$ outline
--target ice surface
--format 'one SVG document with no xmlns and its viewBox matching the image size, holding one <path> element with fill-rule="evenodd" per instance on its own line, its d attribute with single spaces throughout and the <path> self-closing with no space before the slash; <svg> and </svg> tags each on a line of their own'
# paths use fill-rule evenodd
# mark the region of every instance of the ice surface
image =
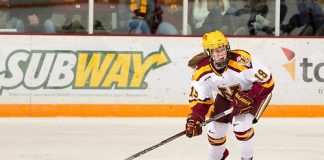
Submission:
<svg viewBox="0 0 324 160">
<path fill-rule="evenodd" d="M 122 160 L 140 151 L 158 143 L 184 130 L 185 118 L 0 118 L 0 160 Z M 254 126 L 255 130 L 255 160 L 324 160 L 324 118 L 261 118 L 260 122 Z M 190 139 L 183 136 L 137 158 L 139 160 L 207 160 L 207 144 L 206 131 L 202 136 L 196 137 Z M 230 129 L 228 133 L 227 145 L 230 152 L 229 160 L 236 160 L 240 159 L 239 153 L 234 136 Z"/>
</svg>

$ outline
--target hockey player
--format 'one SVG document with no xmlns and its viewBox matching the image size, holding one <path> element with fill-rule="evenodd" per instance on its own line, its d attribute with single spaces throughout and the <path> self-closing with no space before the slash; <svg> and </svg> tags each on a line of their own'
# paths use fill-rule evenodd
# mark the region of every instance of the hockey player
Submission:
<svg viewBox="0 0 324 160">
<path fill-rule="evenodd" d="M 188 115 L 186 126 L 186 136 L 190 138 L 202 134 L 202 128 L 199 124 L 204 121 L 209 109 L 211 113 L 211 117 L 220 113 L 230 108 L 234 108 L 232 114 L 223 118 L 219 119 L 208 124 L 207 128 L 208 142 L 208 156 L 209 160 L 224 160 L 229 154 L 225 145 L 227 132 L 229 124 L 232 124 L 234 133 L 238 142 L 239 147 L 242 160 L 252 160 L 254 152 L 253 146 L 254 136 L 254 130 L 252 124 L 256 123 L 261 116 L 270 101 L 274 85 L 274 81 L 271 74 L 268 69 L 261 64 L 249 53 L 243 50 L 230 50 L 230 46 L 227 38 L 219 31 L 204 34 L 202 41 L 204 52 L 195 56 L 189 61 L 188 66 L 195 69 L 192 78 L 191 89 L 189 97 L 189 104 L 193 113 Z"/>
</svg>

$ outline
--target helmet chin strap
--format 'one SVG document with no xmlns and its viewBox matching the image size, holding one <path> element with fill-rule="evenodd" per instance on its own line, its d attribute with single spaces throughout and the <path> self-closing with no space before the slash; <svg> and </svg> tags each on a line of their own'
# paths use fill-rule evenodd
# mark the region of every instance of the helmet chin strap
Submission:
<svg viewBox="0 0 324 160">
<path fill-rule="evenodd" d="M 226 67 L 228 63 L 228 61 L 217 63 L 214 61 L 212 62 L 215 68 L 218 69 L 222 69 Z"/>
<path fill-rule="evenodd" d="M 222 69 L 226 67 L 228 63 L 228 60 L 227 60 L 223 62 L 218 62 L 218 64 L 215 60 L 214 61 L 212 57 L 210 57 L 210 63 L 218 70 Z"/>
</svg>

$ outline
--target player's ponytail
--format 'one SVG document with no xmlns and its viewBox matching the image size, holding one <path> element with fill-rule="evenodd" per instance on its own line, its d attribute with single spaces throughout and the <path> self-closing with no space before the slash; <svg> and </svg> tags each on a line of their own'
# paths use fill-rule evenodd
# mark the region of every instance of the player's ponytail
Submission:
<svg viewBox="0 0 324 160">
<path fill-rule="evenodd" d="M 195 56 L 189 60 L 188 65 L 190 67 L 194 69 L 195 69 L 198 64 L 203 60 L 209 56 L 205 53 L 203 52 L 201 53 L 200 53 Z"/>
</svg>

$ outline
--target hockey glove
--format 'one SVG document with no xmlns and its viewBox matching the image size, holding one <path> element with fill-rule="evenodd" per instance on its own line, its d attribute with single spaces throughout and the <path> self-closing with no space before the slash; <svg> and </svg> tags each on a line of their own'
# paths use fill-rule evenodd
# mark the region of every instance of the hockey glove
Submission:
<svg viewBox="0 0 324 160">
<path fill-rule="evenodd" d="M 202 126 L 201 128 L 200 123 L 204 121 L 204 117 L 201 116 L 196 113 L 191 113 L 193 114 L 189 114 L 187 119 L 186 126 L 186 136 L 190 138 L 202 134 Z"/>
<path fill-rule="evenodd" d="M 253 100 L 251 97 L 249 97 L 247 93 L 241 92 L 237 92 L 234 97 L 234 98 L 230 104 L 230 107 L 233 108 L 232 116 L 235 116 L 243 114 L 249 113 L 251 108 L 252 108 Z"/>
</svg>

